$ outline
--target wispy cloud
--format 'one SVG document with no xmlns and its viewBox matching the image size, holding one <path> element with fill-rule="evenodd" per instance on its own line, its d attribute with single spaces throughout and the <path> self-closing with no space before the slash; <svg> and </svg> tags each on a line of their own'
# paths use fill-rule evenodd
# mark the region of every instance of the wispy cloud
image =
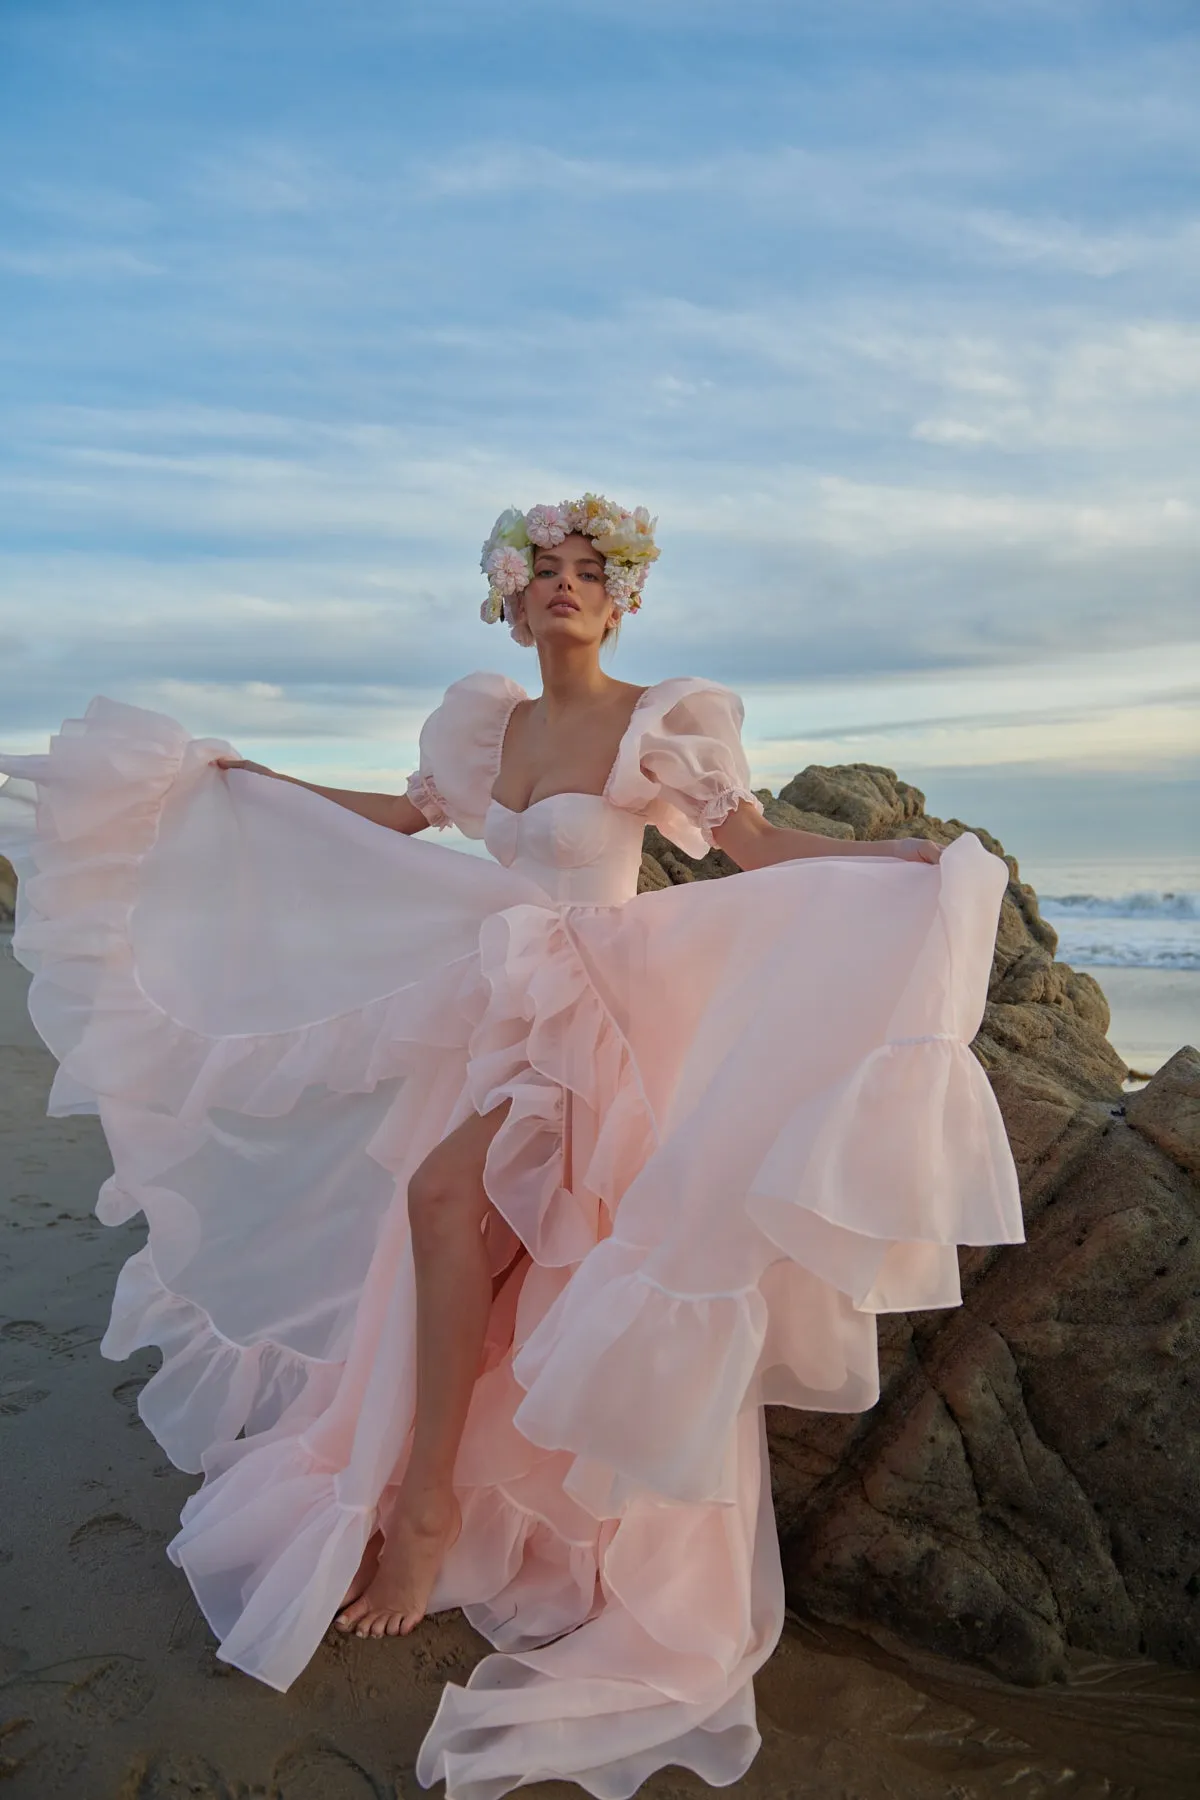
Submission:
<svg viewBox="0 0 1200 1800">
<path fill-rule="evenodd" d="M 1139 656 L 1173 667 L 1193 631 L 1200 520 L 1197 112 L 1200 40 L 1165 9 L 1097 11 L 1080 1 L 849 0 L 838 9 L 680 0 L 394 6 L 312 0 L 167 14 L 119 4 L 100 26 L 82 0 L 65 0 L 52 29 L 32 13 L 3 27 L 21 76 L 0 139 L 23 176 L 0 192 L 4 402 L 0 415 L 0 731 L 44 732 L 97 688 L 179 710 L 195 728 L 247 733 L 311 760 L 394 768 L 444 682 L 482 663 L 534 680 L 531 662 L 479 619 L 478 545 L 499 508 L 594 485 L 652 505 L 664 548 L 642 611 L 623 633 L 618 672 L 643 681 L 691 667 L 738 685 L 765 764 L 854 751 L 949 769 L 1051 760 L 1075 768 L 1186 760 L 1189 708 L 1132 682 Z M 1023 701 L 1018 689 L 1048 668 L 1074 683 L 1085 651 L 1111 655 L 1129 690 Z"/>
</svg>

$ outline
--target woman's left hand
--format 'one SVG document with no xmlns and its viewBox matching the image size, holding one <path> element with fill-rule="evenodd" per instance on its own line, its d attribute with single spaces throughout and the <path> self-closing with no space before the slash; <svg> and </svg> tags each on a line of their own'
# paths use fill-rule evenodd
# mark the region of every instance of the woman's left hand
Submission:
<svg viewBox="0 0 1200 1800">
<path fill-rule="evenodd" d="M 935 864 L 939 862 L 943 848 L 931 839 L 908 837 L 889 841 L 888 847 L 889 853 L 902 860 Z"/>
</svg>

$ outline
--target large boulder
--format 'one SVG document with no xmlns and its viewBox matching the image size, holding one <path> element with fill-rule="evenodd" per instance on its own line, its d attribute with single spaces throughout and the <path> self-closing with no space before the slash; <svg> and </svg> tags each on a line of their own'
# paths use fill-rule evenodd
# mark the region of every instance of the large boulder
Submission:
<svg viewBox="0 0 1200 1800">
<path fill-rule="evenodd" d="M 1032 1684 L 1063 1673 L 1071 1649 L 1200 1665 L 1200 1186 L 1200 1054 L 1186 1046 L 1137 1094 L 1126 1094 L 1127 1069 L 1107 1039 L 1108 1007 L 1099 984 L 1056 959 L 1057 938 L 1014 860 L 986 830 L 928 816 L 921 792 L 882 767 L 807 768 L 774 796 L 758 789 L 770 821 L 847 839 L 925 835 L 944 845 L 969 828 L 1009 866 L 983 1023 L 972 1047 L 989 1076 L 1006 1122 L 1022 1187 L 1027 1245 L 961 1252 L 964 1302 L 960 1310 L 880 1318 L 881 1401 L 868 1413 L 844 1417 L 768 1408 L 775 1501 L 790 1603 L 818 1617 L 983 1665 L 1011 1680 Z M 642 886 L 723 877 L 736 868 L 719 850 L 691 859 L 648 830 Z"/>
</svg>

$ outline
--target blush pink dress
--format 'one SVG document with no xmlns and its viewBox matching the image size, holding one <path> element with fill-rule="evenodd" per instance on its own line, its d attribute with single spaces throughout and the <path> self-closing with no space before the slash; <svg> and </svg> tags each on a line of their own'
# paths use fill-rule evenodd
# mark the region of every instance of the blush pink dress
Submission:
<svg viewBox="0 0 1200 1800">
<path fill-rule="evenodd" d="M 956 1247 L 1022 1240 L 1015 1169 L 991 1088 L 967 1046 L 980 1022 L 1006 868 L 968 832 L 934 866 L 837 853 L 637 895 L 645 822 L 696 857 L 739 800 L 754 806 L 736 693 L 701 677 L 658 681 L 641 696 L 602 794 L 554 793 L 517 815 L 491 798 L 507 724 L 522 687 L 486 670 L 452 684 L 424 727 L 409 794 L 431 822 L 483 839 L 492 861 L 382 829 L 301 787 L 211 765 L 228 743 L 194 739 L 169 717 L 99 698 L 39 756 L 0 758 L 0 841 L 21 875 L 15 953 L 33 972 L 29 1009 L 58 1062 L 51 1113 L 99 1112 L 115 1164 L 96 1208 L 107 1224 L 145 1214 L 150 1240 L 122 1269 L 102 1350 L 114 1359 L 155 1344 L 163 1365 L 141 1393 L 141 1415 L 178 1467 L 204 1474 L 170 1546 L 231 1664 L 283 1691 L 312 1659 L 404 1470 L 414 1403 L 414 1284 L 405 1187 L 421 1158 L 469 1113 L 513 1103 L 486 1156 L 487 1252 L 496 1274 L 513 1265 L 496 1301 L 454 1477 L 464 1525 L 440 1572 L 430 1610 L 459 1607 L 494 1647 L 463 1685 L 447 1684 L 416 1764 L 423 1785 L 444 1778 L 450 1800 L 492 1800 L 526 1781 L 557 1776 L 617 1800 L 672 1762 L 722 1786 L 743 1775 L 758 1748 L 752 1679 L 779 1639 L 784 1603 L 762 1405 L 858 1412 L 877 1398 L 876 1314 L 959 1302 Z"/>
</svg>

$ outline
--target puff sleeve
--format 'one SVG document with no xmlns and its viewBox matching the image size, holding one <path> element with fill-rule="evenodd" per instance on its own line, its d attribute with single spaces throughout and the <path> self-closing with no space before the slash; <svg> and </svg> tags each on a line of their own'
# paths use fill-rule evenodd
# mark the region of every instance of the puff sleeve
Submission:
<svg viewBox="0 0 1200 1800">
<path fill-rule="evenodd" d="M 434 827 L 441 829 L 454 825 L 468 838 L 482 838 L 486 811 L 498 770 L 505 731 L 514 706 L 525 695 L 522 687 L 505 675 L 490 671 L 477 671 L 449 685 L 439 706 L 425 720 L 419 736 L 419 767 L 407 778 L 406 795 Z"/>
<path fill-rule="evenodd" d="M 751 773 L 740 735 L 745 711 L 740 696 L 724 685 L 692 677 L 681 677 L 662 682 L 645 694 L 631 748 L 614 780 L 612 799 L 643 814 L 686 854 L 700 859 L 714 846 L 712 834 L 744 800 L 761 815 L 764 807 L 751 788 Z"/>
</svg>

